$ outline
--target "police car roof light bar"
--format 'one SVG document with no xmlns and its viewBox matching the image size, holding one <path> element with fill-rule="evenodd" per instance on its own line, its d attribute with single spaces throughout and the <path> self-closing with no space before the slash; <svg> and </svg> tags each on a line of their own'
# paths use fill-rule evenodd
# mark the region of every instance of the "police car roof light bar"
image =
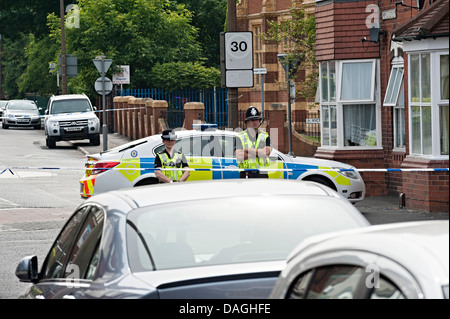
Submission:
<svg viewBox="0 0 450 319">
<path fill-rule="evenodd" d="M 217 129 L 218 127 L 218 125 L 217 124 L 201 123 L 195 123 L 197 124 L 193 124 L 193 129 L 198 130 L 204 131 L 208 129 Z"/>
</svg>

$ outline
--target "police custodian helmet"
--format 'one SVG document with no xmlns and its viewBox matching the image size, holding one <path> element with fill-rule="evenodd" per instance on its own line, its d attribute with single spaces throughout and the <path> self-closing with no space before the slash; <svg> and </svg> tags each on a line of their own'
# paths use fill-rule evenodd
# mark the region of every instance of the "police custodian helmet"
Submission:
<svg viewBox="0 0 450 319">
<path fill-rule="evenodd" d="M 245 115 L 246 115 L 244 122 L 245 124 L 248 120 L 257 119 L 261 120 L 261 116 L 259 110 L 253 106 L 250 106 L 247 110 Z"/>
<path fill-rule="evenodd" d="M 173 131 L 173 130 L 168 129 L 170 130 L 164 130 L 162 133 L 162 140 L 176 140 L 177 136 L 176 135 Z"/>
</svg>

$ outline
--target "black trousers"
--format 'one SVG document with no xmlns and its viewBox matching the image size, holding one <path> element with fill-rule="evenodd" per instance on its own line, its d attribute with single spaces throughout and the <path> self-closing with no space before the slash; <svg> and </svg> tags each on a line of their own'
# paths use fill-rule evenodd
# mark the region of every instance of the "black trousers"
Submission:
<svg viewBox="0 0 450 319">
<path fill-rule="evenodd" d="M 258 171 L 241 171 L 240 174 L 240 178 L 268 178 L 268 174 L 266 173 L 261 173 Z"/>
</svg>

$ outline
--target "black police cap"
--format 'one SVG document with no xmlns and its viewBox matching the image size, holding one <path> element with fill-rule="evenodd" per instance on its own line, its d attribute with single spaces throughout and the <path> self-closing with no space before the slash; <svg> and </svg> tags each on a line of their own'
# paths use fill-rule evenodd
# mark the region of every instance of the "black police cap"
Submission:
<svg viewBox="0 0 450 319">
<path fill-rule="evenodd" d="M 173 131 L 174 130 L 164 130 L 162 133 L 162 139 L 165 140 L 176 140 L 177 136 L 176 135 Z"/>
</svg>

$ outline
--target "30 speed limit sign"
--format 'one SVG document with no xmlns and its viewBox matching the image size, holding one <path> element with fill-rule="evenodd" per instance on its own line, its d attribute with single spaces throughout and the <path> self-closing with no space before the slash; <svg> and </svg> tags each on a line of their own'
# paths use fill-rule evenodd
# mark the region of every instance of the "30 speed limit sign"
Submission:
<svg viewBox="0 0 450 319">
<path fill-rule="evenodd" d="M 225 68 L 228 70 L 244 70 L 253 69 L 253 36 L 252 32 L 225 32 Z"/>
</svg>

